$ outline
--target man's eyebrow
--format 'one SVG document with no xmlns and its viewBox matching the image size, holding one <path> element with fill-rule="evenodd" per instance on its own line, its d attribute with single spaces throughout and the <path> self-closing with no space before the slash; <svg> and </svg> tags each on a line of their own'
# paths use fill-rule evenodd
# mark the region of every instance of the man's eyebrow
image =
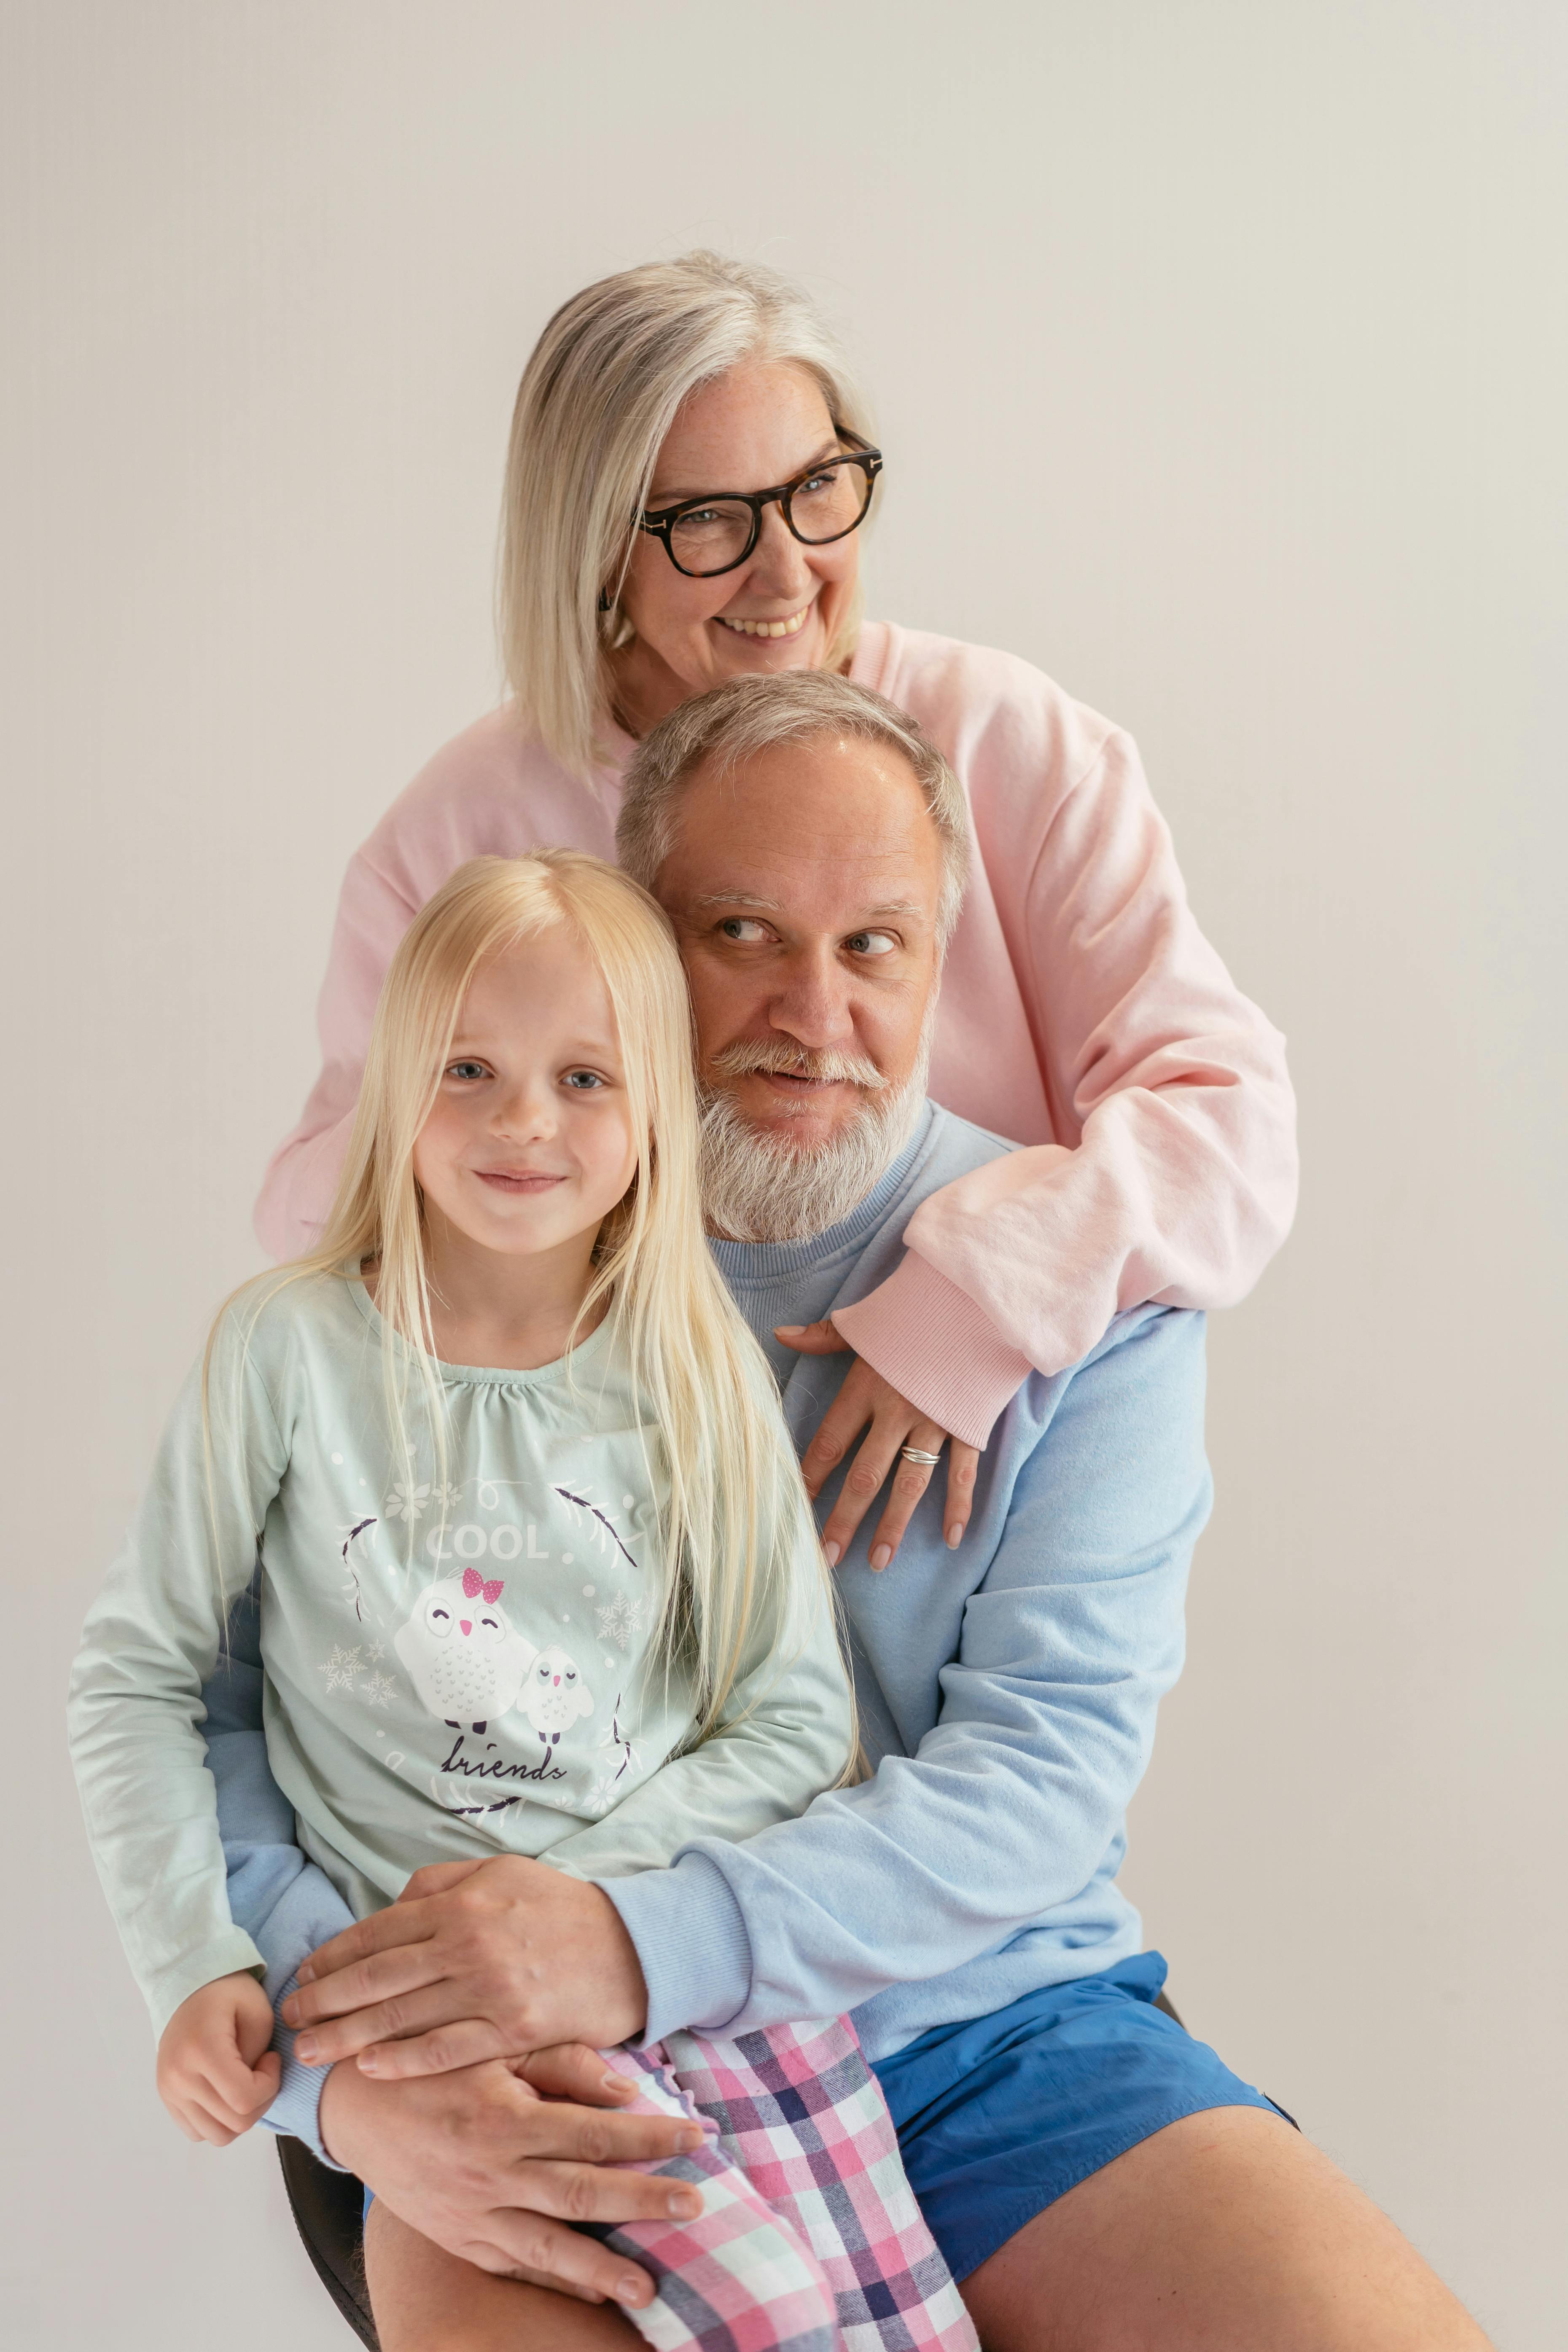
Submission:
<svg viewBox="0 0 1568 2352">
<path fill-rule="evenodd" d="M 732 486 L 718 487 L 709 485 L 694 489 L 649 488 L 647 510 L 656 511 L 665 507 L 681 503 L 689 499 L 711 495 L 744 495 L 734 491 Z M 789 478 L 793 481 L 800 474 L 829 457 L 844 454 L 839 437 L 831 434 Z"/>
<path fill-rule="evenodd" d="M 782 901 L 748 892 L 721 892 L 700 894 L 689 903 L 693 910 L 722 906 L 728 908 L 749 908 L 775 912 L 784 911 Z M 917 899 L 886 901 L 867 910 L 848 928 L 856 930 L 884 918 L 897 916 L 925 917 L 930 910 Z"/>
<path fill-rule="evenodd" d="M 716 891 L 699 895 L 689 903 L 694 908 L 706 908 L 718 906 L 751 907 L 772 911 L 783 911 L 783 903 L 777 899 L 742 891 Z"/>
</svg>

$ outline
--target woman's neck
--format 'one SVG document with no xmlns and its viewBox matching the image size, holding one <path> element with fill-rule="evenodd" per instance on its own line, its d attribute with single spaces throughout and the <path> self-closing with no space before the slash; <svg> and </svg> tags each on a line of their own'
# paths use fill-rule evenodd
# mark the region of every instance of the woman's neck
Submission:
<svg viewBox="0 0 1568 2352">
<path fill-rule="evenodd" d="M 596 1235 L 591 1229 L 552 1250 L 521 1256 L 504 1255 L 475 1243 L 435 1211 L 427 1209 L 426 1268 L 437 1355 L 445 1362 L 502 1369 L 532 1370 L 561 1359 L 575 1328 L 580 1341 L 603 1320 L 604 1305 L 579 1327 L 578 1318 L 592 1279 L 592 1253 Z"/>
<path fill-rule="evenodd" d="M 635 636 L 610 656 L 610 668 L 614 683 L 613 715 L 617 724 L 637 741 L 691 695 L 693 689 L 641 640 Z"/>
</svg>

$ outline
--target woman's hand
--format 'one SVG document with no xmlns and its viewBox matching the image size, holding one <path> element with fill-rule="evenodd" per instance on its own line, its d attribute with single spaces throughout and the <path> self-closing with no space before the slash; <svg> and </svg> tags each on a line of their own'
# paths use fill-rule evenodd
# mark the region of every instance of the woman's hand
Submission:
<svg viewBox="0 0 1568 2352">
<path fill-rule="evenodd" d="M 357 2056 L 360 2070 L 382 2078 L 435 2074 L 576 2041 L 609 2048 L 642 2030 L 647 1996 L 637 1951 L 614 1906 L 599 1888 L 523 1856 L 500 1856 L 491 1860 L 432 1865 L 414 1874 L 397 1902 L 359 1922 L 312 1954 L 299 1971 L 300 1990 L 283 2003 L 284 2021 L 299 2030 L 296 2053 L 306 2064 L 323 2065 Z"/>
<path fill-rule="evenodd" d="M 415 2082 L 374 2082 L 351 2064 L 335 2066 L 323 2086 L 321 2116 L 323 2141 L 333 2159 L 359 2176 L 405 2222 L 457 2256 L 491 2273 L 556 2289 L 592 2304 L 612 2299 L 640 2308 L 653 2300 L 653 2283 L 644 2272 L 572 2224 L 691 2219 L 701 2200 L 687 2184 L 618 2168 L 689 2152 L 701 2143 L 700 2127 L 672 2118 L 605 2113 L 602 2102 L 635 2096 L 635 2084 L 607 2072 L 595 2051 L 565 2047 L 510 2063 L 494 2062 Z"/>
<path fill-rule="evenodd" d="M 156 2085 L 166 2108 L 188 2138 L 225 2147 L 252 2126 L 278 2095 L 282 2061 L 269 2047 L 274 2027 L 272 2006 L 257 1978 L 246 1971 L 214 1979 L 178 2006 L 159 2041 L 156 2065 Z"/>
<path fill-rule="evenodd" d="M 812 1499 L 868 1422 L 871 1427 L 845 1478 L 821 1538 L 830 1565 L 837 1566 L 865 1514 L 896 1465 L 892 1490 L 874 1534 L 868 1561 L 874 1571 L 885 1569 L 895 1555 L 915 1509 L 931 1481 L 936 1465 L 900 1458 L 905 1445 L 937 1456 L 949 1434 L 922 1413 L 865 1360 L 857 1358 L 804 1455 L 801 1467 Z M 957 1548 L 969 1522 L 979 1456 L 976 1447 L 952 1439 L 949 1457 L 944 1532 L 949 1549 Z M 796 1351 L 820 1355 L 848 1350 L 848 1345 L 826 1319 L 809 1326 L 777 1326 L 773 1336 Z"/>
</svg>

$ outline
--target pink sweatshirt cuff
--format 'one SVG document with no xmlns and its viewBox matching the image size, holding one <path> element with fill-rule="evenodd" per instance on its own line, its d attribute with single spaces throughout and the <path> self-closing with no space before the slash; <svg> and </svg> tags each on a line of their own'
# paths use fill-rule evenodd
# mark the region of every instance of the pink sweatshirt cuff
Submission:
<svg viewBox="0 0 1568 2352">
<path fill-rule="evenodd" d="M 832 1313 L 833 1326 L 870 1366 L 951 1435 L 984 1450 L 994 1422 L 1033 1368 L 1029 1359 L 1006 1342 L 974 1300 L 913 1251 L 907 1250 L 900 1265 L 886 1282 L 862 1300 Z"/>
</svg>

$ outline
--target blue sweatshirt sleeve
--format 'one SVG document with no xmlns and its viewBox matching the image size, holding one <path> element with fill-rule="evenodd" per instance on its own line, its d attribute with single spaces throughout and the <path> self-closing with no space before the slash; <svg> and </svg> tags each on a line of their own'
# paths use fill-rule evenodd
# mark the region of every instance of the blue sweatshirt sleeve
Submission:
<svg viewBox="0 0 1568 2352">
<path fill-rule="evenodd" d="M 956 1657 L 931 1662 L 943 1693 L 939 1719 L 912 1756 L 887 1755 L 869 1781 L 822 1794 L 799 1819 L 769 1827 L 738 1846 L 702 1837 L 679 1850 L 670 1867 L 605 1885 L 637 1946 L 649 1990 L 648 2039 L 688 2026 L 732 2035 L 785 2021 L 851 2011 L 896 1983 L 931 1980 L 993 1949 L 1084 1891 L 1110 1852 L 1151 1750 L 1158 1701 L 1181 1670 L 1186 1570 L 1212 1496 L 1203 1442 L 1203 1318 L 1154 1308 L 1116 1325 L 1083 1364 L 1047 1384 L 1057 1392 L 1043 1433 L 1016 1474 L 1005 1528 L 987 1573 L 968 1601 Z"/>
<path fill-rule="evenodd" d="M 228 1904 L 235 1924 L 248 1934 L 267 1964 L 264 1987 L 275 2008 L 295 1987 L 297 1969 L 310 1952 L 353 1923 L 353 1914 L 323 1872 L 302 1853 L 296 1842 L 294 1814 L 269 1772 L 263 1726 L 258 1586 L 255 1580 L 230 1614 L 227 1654 L 203 1689 L 208 1767 L 216 1785 L 218 1826 L 226 1869 Z M 261 2121 L 273 2131 L 300 2137 L 330 2165 L 320 2134 L 319 2106 L 328 2069 L 306 2067 L 293 2054 L 294 2035 L 279 2018 L 272 2041 L 284 2061 L 279 2094 Z"/>
</svg>

